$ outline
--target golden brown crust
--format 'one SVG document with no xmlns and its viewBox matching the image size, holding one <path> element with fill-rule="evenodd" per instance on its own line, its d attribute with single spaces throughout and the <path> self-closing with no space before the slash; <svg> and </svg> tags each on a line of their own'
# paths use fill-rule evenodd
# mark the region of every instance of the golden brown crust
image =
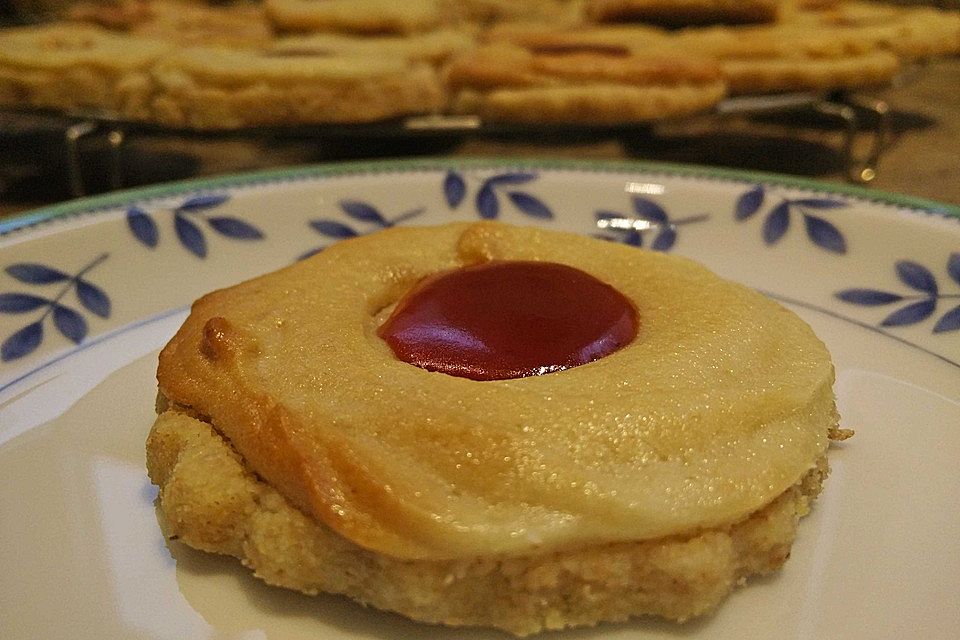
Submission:
<svg viewBox="0 0 960 640">
<path fill-rule="evenodd" d="M 654 54 L 642 55 L 586 45 L 569 48 L 565 51 L 532 51 L 503 41 L 479 49 L 453 60 L 446 70 L 446 84 L 454 93 L 452 110 L 464 113 L 475 113 L 488 120 L 523 122 L 634 122 L 668 118 L 707 110 L 721 100 L 725 92 L 718 65 L 706 59 L 684 59 Z"/>
<path fill-rule="evenodd" d="M 91 109 L 108 114 L 131 118 L 147 118 L 150 113 L 150 102 L 154 89 L 150 71 L 154 63 L 172 49 L 172 45 L 156 39 L 117 35 L 98 28 L 80 25 L 60 24 L 53 25 L 5 29 L 0 32 L 0 104 L 18 106 L 53 108 L 70 112 Z"/>
<path fill-rule="evenodd" d="M 273 32 L 262 7 L 256 5 L 212 6 L 187 1 L 169 0 L 163 2 L 146 0 L 122 0 L 114 3 L 83 2 L 72 5 L 66 19 L 73 22 L 95 24 L 115 31 L 150 37 L 185 46 L 208 46 L 213 45 L 243 48 L 253 48 L 267 46 L 273 38 Z"/>
<path fill-rule="evenodd" d="M 773 0 L 536 0 L 532 3 L 486 0 L 398 3 L 391 0 L 270 0 L 261 5 L 208 6 L 181 0 L 118 0 L 106 4 L 90 1 L 75 5 L 59 22 L 0 32 L 0 104 L 17 107 L 39 107 L 156 123 L 168 127 L 210 129 L 370 121 L 440 113 L 477 115 L 480 119 L 524 123 L 632 123 L 674 118 L 709 111 L 724 95 L 857 89 L 891 83 L 904 60 L 915 61 L 960 53 L 960 12 L 853 0 L 782 0 L 777 21 L 760 17 Z M 637 14 L 670 14 L 679 32 L 642 22 L 587 22 L 588 14 L 603 20 Z M 331 67 L 355 67 L 359 72 L 353 85 L 329 82 Z M 440 67 L 459 55 L 448 72 L 449 86 L 418 62 Z M 687 27 L 697 10 L 711 22 Z M 90 41 L 72 54 L 64 43 Z M 314 75 L 305 74 L 302 58 L 312 60 Z M 370 73 L 371 64 L 383 67 L 380 75 Z M 410 66 L 386 73 L 403 60 Z M 525 54 L 502 53 L 513 46 Z M 269 80 L 247 71 L 266 72 Z"/>
<path fill-rule="evenodd" d="M 780 59 L 729 59 L 720 64 L 732 94 L 771 94 L 795 91 L 810 91 L 819 92 L 837 89 L 859 89 L 880 86 L 890 82 L 900 70 L 900 64 L 896 56 L 884 51 L 875 51 L 867 53 L 836 58 Z"/>
<path fill-rule="evenodd" d="M 609 544 L 532 556 L 469 558 L 446 561 L 404 561 L 373 553 L 354 544 L 323 525 L 309 519 L 250 471 L 245 462 L 209 425 L 172 409 L 158 416 L 147 443 L 147 464 L 151 480 L 159 486 L 158 515 L 167 536 L 198 549 L 237 557 L 266 582 L 315 595 L 320 591 L 345 594 L 358 601 L 424 621 L 454 625 L 494 626 L 521 636 L 543 630 L 623 620 L 635 615 L 656 615 L 680 621 L 709 612 L 744 578 L 776 571 L 788 557 L 799 518 L 806 515 L 828 471 L 822 456 L 804 478 L 766 506 L 739 523 L 686 536 L 632 543 Z"/>
<path fill-rule="evenodd" d="M 269 48 L 270 53 L 282 56 L 312 55 L 366 57 L 397 60 L 402 59 L 411 62 L 428 62 L 435 65 L 440 65 L 454 55 L 475 47 L 475 35 L 468 30 L 456 29 L 442 29 L 434 31 L 403 36 L 386 36 L 366 37 L 325 33 L 288 36 L 276 39 Z"/>
<path fill-rule="evenodd" d="M 152 70 L 159 91 L 153 102 L 156 120 L 168 126 L 199 128 L 225 128 L 275 124 L 366 122 L 412 114 L 435 113 L 443 106 L 443 91 L 436 71 L 426 63 L 408 63 L 402 58 L 308 55 L 300 56 L 272 55 L 263 52 L 204 48 L 186 48 L 161 60 Z"/>
<path fill-rule="evenodd" d="M 428 30 L 438 26 L 442 18 L 439 3 L 434 0 L 424 0 L 416 2 L 397 2 L 393 0 L 265 0 L 265 8 L 270 19 L 279 32 L 316 32 L 323 31 L 372 35 L 381 34 L 404 34 Z"/>
</svg>

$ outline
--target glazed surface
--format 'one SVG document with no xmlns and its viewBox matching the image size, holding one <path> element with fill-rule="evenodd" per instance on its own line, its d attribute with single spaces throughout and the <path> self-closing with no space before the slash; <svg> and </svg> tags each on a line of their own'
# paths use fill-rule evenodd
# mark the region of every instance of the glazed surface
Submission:
<svg viewBox="0 0 960 640">
<path fill-rule="evenodd" d="M 391 556 L 414 559 L 534 553 L 557 549 L 691 533 L 740 521 L 798 482 L 827 448 L 827 429 L 836 425 L 832 365 L 825 347 L 796 315 L 747 288 L 723 280 L 689 260 L 556 232 L 486 223 L 424 228 L 399 228 L 335 245 L 314 258 L 198 300 L 184 326 L 160 355 L 160 393 L 208 420 L 236 448 L 253 470 L 299 508 L 357 545 Z M 551 261 L 576 267 L 613 286 L 634 304 L 643 322 L 632 344 L 595 362 L 544 376 L 480 382 L 420 369 L 397 359 L 376 332 L 388 309 L 422 279 L 446 270 L 494 259 Z"/>
</svg>

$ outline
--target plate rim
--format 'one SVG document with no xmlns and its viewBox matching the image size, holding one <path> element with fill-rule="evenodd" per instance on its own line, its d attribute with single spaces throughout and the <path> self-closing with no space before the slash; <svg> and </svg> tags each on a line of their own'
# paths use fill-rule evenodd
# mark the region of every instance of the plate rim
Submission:
<svg viewBox="0 0 960 640">
<path fill-rule="evenodd" d="M 366 174 L 402 173 L 451 169 L 511 168 L 604 173 L 627 173 L 632 172 L 669 175 L 676 177 L 746 184 L 757 183 L 850 197 L 870 203 L 902 208 L 912 212 L 960 220 L 960 206 L 936 200 L 843 183 L 833 183 L 811 178 L 771 172 L 736 169 L 706 165 L 635 160 L 587 160 L 533 157 L 516 158 L 502 157 L 415 158 L 383 159 L 304 164 L 252 171 L 234 172 L 167 182 L 83 197 L 22 212 L 0 219 L 0 241 L 47 223 L 71 217 L 97 213 L 126 203 L 152 200 L 200 190 L 229 188 Z"/>
</svg>

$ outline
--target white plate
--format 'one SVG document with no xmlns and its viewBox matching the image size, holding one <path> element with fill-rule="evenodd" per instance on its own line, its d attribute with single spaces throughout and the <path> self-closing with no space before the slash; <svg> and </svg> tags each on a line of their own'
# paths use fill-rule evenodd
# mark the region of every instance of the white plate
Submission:
<svg viewBox="0 0 960 640">
<path fill-rule="evenodd" d="M 661 165 L 438 161 L 375 163 L 313 167 L 177 184 L 70 203 L 0 224 L 0 442 L 0 639 L 54 638 L 497 638 L 502 634 L 422 626 L 333 597 L 310 598 L 263 586 L 234 561 L 164 544 L 151 508 L 155 493 L 144 472 L 143 443 L 153 418 L 155 354 L 181 322 L 192 299 L 208 291 L 285 265 L 337 239 L 395 223 L 420 224 L 483 217 L 577 231 L 693 256 L 727 277 L 744 282 L 788 304 L 812 325 L 834 354 L 843 419 L 858 435 L 832 452 L 833 473 L 812 515 L 803 521 L 792 558 L 781 573 L 740 590 L 712 617 L 680 627 L 646 620 L 564 633 L 569 638 L 695 637 L 700 638 L 957 638 L 960 620 L 960 209 L 926 202 L 778 177 Z M 644 232 L 597 226 L 613 219 L 638 221 Z"/>
</svg>

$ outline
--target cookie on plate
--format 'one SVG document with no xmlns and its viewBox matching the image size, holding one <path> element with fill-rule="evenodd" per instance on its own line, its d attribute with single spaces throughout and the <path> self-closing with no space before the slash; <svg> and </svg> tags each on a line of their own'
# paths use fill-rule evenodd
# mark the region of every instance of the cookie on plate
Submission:
<svg viewBox="0 0 960 640">
<path fill-rule="evenodd" d="M 160 414 L 146 443 L 149 476 L 159 486 L 158 513 L 165 534 L 198 549 L 237 556 L 265 581 L 308 593 L 333 592 L 423 621 L 452 625 L 493 626 L 519 635 L 650 614 L 681 621 L 709 612 L 750 575 L 773 572 L 787 559 L 797 528 L 827 473 L 826 447 L 837 422 L 830 355 L 799 317 L 751 289 L 726 281 L 686 259 L 559 232 L 489 223 L 457 223 L 438 227 L 398 228 L 343 242 L 280 271 L 202 297 L 159 357 Z"/>
</svg>

